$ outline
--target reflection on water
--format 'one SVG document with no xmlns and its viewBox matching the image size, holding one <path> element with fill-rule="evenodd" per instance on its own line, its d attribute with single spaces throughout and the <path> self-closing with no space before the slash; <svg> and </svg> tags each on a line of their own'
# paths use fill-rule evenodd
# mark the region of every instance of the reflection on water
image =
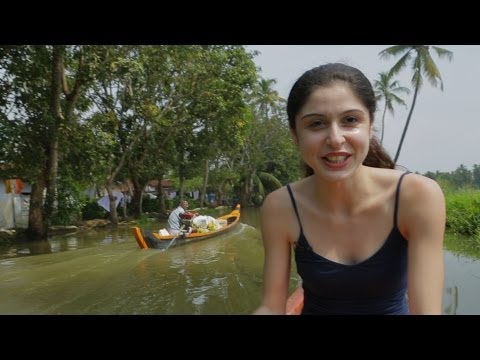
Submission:
<svg viewBox="0 0 480 360">
<path fill-rule="evenodd" d="M 255 228 L 258 224 L 258 210 L 246 209 L 242 212 L 242 223 L 229 233 L 210 239 L 172 248 L 167 251 L 151 249 L 140 251 L 129 228 L 109 229 L 52 237 L 49 241 L 15 244 L 0 251 L 0 314 L 250 314 L 261 302 L 263 257 L 263 248 L 259 231 Z M 480 295 L 480 261 L 454 254 L 446 250 L 445 257 L 446 269 L 443 313 L 448 314 L 480 314 L 480 305 L 477 300 Z M 292 271 L 292 290 L 296 285 L 299 277 Z"/>
<path fill-rule="evenodd" d="M 480 296 L 480 261 L 460 255 L 456 255 L 446 250 L 445 255 L 445 289 L 443 302 L 444 306 L 444 314 L 453 315 L 457 314 L 461 315 L 468 314 L 480 314 L 480 303 L 478 299 Z"/>
<path fill-rule="evenodd" d="M 91 230 L 87 232 L 64 235 L 58 235 L 51 237 L 47 240 L 30 242 L 28 241 L 22 241 L 12 244 L 5 244 L 0 249 L 0 259 L 12 257 L 44 254 L 75 250 L 103 245 L 108 245 L 130 241 L 131 235 L 132 237 L 130 228 L 125 227 L 123 228 L 107 228 L 96 230 Z"/>
<path fill-rule="evenodd" d="M 455 315 L 457 314 L 458 302 L 458 287 L 456 286 L 450 286 L 452 287 L 447 287 L 445 292 L 446 296 L 451 301 L 446 301 L 447 305 L 444 309 L 444 314 L 451 315 Z"/>
</svg>

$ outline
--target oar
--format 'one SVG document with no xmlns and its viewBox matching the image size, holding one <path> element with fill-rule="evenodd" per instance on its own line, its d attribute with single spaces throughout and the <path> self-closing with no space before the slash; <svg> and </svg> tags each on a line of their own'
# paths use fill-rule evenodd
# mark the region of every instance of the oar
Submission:
<svg viewBox="0 0 480 360">
<path fill-rule="evenodd" d="M 182 231 L 185 225 L 182 225 L 179 230 L 179 232 L 171 241 L 167 246 L 165 249 L 165 251 L 168 250 L 168 249 L 174 242 L 182 233 Z"/>
</svg>

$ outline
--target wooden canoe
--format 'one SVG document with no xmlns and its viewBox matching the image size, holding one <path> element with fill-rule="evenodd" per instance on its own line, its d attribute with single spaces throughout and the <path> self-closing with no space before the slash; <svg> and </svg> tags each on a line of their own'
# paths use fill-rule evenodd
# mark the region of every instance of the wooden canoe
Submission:
<svg viewBox="0 0 480 360">
<path fill-rule="evenodd" d="M 204 233 L 194 233 L 177 236 L 172 235 L 164 236 L 152 231 L 142 229 L 139 227 L 132 227 L 132 231 L 139 247 L 142 249 L 153 248 L 166 248 L 175 237 L 178 243 L 186 243 L 209 238 L 223 234 L 234 228 L 239 223 L 240 217 L 240 205 L 238 204 L 233 211 L 228 214 L 218 217 L 217 220 L 226 220 L 226 225 L 217 230 Z"/>
<path fill-rule="evenodd" d="M 286 315 L 300 315 L 302 311 L 304 303 L 304 294 L 303 289 L 302 287 L 298 287 L 290 296 L 287 301 L 286 311 Z"/>
</svg>

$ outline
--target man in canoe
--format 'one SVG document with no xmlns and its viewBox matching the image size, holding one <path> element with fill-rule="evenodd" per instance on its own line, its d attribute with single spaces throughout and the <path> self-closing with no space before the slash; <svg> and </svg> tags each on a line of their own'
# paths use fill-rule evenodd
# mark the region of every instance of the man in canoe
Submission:
<svg viewBox="0 0 480 360">
<path fill-rule="evenodd" d="M 197 215 L 196 213 L 191 213 L 187 212 L 189 204 L 187 200 L 181 200 L 177 208 L 174 209 L 170 214 L 168 220 L 168 224 L 167 231 L 172 235 L 178 235 L 182 226 L 182 219 L 190 219 Z"/>
</svg>

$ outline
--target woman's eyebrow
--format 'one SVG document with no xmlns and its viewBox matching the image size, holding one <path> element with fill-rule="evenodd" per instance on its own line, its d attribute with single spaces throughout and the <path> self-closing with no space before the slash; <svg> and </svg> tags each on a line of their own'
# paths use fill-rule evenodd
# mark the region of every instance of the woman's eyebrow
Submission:
<svg viewBox="0 0 480 360">
<path fill-rule="evenodd" d="M 363 110 L 359 109 L 349 109 L 340 113 L 340 115 L 344 115 L 350 113 L 359 113 L 363 114 L 365 113 Z M 313 116 L 321 117 L 325 117 L 327 115 L 320 113 L 310 113 L 301 117 L 300 120 L 302 120 L 308 117 Z"/>
<path fill-rule="evenodd" d="M 325 115 L 320 113 L 310 113 L 308 114 L 307 114 L 301 117 L 300 120 L 302 120 L 308 117 L 314 116 L 319 117 L 325 117 Z"/>
</svg>

